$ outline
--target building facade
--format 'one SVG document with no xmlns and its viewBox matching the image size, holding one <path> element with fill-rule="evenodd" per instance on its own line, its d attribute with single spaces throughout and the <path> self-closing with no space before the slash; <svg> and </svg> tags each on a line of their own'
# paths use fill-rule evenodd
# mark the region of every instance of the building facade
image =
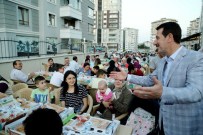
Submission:
<svg viewBox="0 0 203 135">
<path fill-rule="evenodd" d="M 122 17 L 121 10 L 122 10 L 121 5 L 121 0 L 95 0 L 94 22 L 94 36 L 95 34 L 94 44 L 97 45 L 104 46 L 108 48 L 108 50 L 114 50 L 114 51 L 119 49 L 121 44 L 121 39 L 120 41 L 121 35 L 121 15 Z"/>
<path fill-rule="evenodd" d="M 125 50 L 134 51 L 138 50 L 138 29 L 130 28 L 125 28 L 122 30 L 122 34 L 123 40 L 122 39 L 123 43 L 122 41 L 123 48 L 121 49 Z"/>
<path fill-rule="evenodd" d="M 195 20 L 190 21 L 190 25 L 187 29 L 187 36 L 189 36 L 200 32 L 200 18 L 196 18 Z"/>
<path fill-rule="evenodd" d="M 203 0 L 202 3 L 201 13 L 200 20 L 200 32 L 202 33 L 203 31 Z M 202 35 L 201 33 L 200 42 L 200 47 L 201 47 L 200 51 L 203 52 L 203 33 Z"/>
<path fill-rule="evenodd" d="M 91 45 L 94 38 L 93 35 L 93 16 L 94 4 L 92 0 L 0 0 L 0 8 L 3 10 L 0 10 L 1 17 L 0 22 L 0 40 L 5 39 L 12 39 L 21 44 L 16 44 L 11 47 L 11 46 L 0 47 L 0 51 L 6 50 L 0 57 L 4 57 L 17 56 L 22 52 L 28 52 L 42 54 L 47 54 L 55 52 L 67 52 L 67 50 L 71 48 L 76 50 L 80 48 L 84 48 L 84 44 L 87 45 Z"/>
<path fill-rule="evenodd" d="M 197 50 L 196 51 L 200 49 L 200 36 L 198 36 L 200 31 L 200 18 L 196 18 L 195 20 L 190 21 L 190 25 L 187 29 L 187 37 L 182 39 L 181 45 L 183 45 L 189 49 L 193 50 Z"/>
<path fill-rule="evenodd" d="M 0 0 L 0 17 L 1 15 L 0 24 L 0 40 L 6 40 L 8 39 L 13 40 L 17 40 L 23 42 L 28 41 L 26 42 L 31 42 L 35 40 L 39 40 L 40 33 L 39 32 L 39 4 L 37 0 Z M 0 47 L 0 57 L 10 57 L 10 55 L 17 56 L 17 53 L 27 49 L 29 48 L 23 48 L 20 45 L 17 49 L 17 47 L 13 47 L 15 43 L 13 41 L 12 43 L 5 45 L 2 47 Z M 33 48 L 30 48 L 31 50 L 35 50 L 34 46 Z"/>
</svg>

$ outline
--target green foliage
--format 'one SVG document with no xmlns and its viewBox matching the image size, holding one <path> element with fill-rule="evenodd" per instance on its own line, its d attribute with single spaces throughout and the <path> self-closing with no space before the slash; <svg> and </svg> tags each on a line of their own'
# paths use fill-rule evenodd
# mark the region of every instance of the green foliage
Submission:
<svg viewBox="0 0 203 135">
<path fill-rule="evenodd" d="M 151 49 L 148 47 L 144 45 L 146 44 L 141 43 L 143 44 L 138 45 L 138 49 Z"/>
</svg>

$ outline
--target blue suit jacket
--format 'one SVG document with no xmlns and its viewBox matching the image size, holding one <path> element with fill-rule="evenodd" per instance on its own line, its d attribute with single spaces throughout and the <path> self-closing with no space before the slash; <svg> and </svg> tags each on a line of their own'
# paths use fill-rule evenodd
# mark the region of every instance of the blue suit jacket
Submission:
<svg viewBox="0 0 203 135">
<path fill-rule="evenodd" d="M 180 51 L 175 59 L 173 64 L 170 69 L 166 81 L 166 86 L 163 86 L 163 92 L 161 98 L 160 107 L 160 111 L 159 122 L 162 118 L 163 124 L 164 131 L 166 135 L 203 135 L 203 54 L 201 53 L 189 50 L 183 47 Z M 163 72 L 165 63 L 165 59 L 161 59 L 156 70 L 150 75 L 142 77 L 135 76 L 131 76 L 130 82 L 133 83 L 145 86 L 153 86 L 152 76 L 156 76 L 161 82 L 163 78 Z M 160 126 L 160 121 L 159 124 Z"/>
</svg>

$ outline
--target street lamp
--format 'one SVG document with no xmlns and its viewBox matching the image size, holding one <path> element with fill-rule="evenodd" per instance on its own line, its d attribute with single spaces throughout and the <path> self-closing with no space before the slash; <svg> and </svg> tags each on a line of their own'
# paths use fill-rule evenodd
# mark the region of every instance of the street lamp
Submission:
<svg viewBox="0 0 203 135">
<path fill-rule="evenodd" d="M 85 56 L 87 52 L 86 42 L 86 39 L 84 38 L 83 39 L 84 52 Z"/>
</svg>

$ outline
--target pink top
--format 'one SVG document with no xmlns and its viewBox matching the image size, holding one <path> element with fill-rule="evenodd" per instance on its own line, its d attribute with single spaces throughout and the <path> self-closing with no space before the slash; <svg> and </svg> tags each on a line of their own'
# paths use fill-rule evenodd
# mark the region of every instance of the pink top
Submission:
<svg viewBox="0 0 203 135">
<path fill-rule="evenodd" d="M 112 91 L 108 88 L 107 89 L 105 93 L 100 93 L 100 92 L 98 89 L 96 95 L 96 100 L 97 102 L 101 102 L 103 99 L 103 101 L 107 101 L 111 99 L 113 95 Z"/>
</svg>

